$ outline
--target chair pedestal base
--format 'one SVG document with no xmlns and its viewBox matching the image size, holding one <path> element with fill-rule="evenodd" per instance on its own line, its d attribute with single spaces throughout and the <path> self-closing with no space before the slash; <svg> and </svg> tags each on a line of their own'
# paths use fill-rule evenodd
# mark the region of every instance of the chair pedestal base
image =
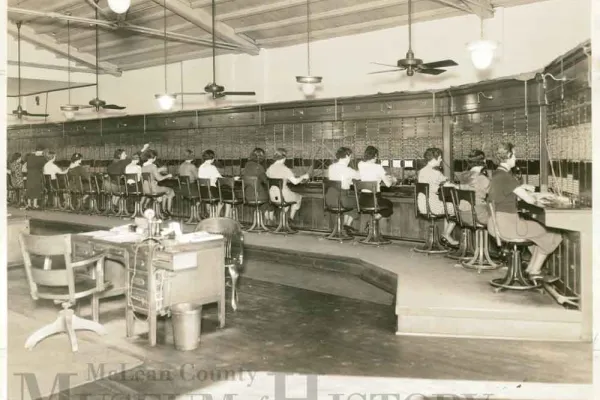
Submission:
<svg viewBox="0 0 600 400">
<path fill-rule="evenodd" d="M 467 261 L 463 261 L 461 264 L 464 268 L 477 270 L 477 272 L 495 270 L 501 267 L 503 265 L 493 261 L 489 253 L 489 237 L 487 231 L 484 229 L 477 229 L 475 233 L 475 249 L 473 257 Z"/>
<path fill-rule="evenodd" d="M 24 347 L 31 350 L 40 342 L 46 338 L 58 333 L 67 333 L 71 343 L 72 352 L 78 352 L 78 345 L 75 331 L 80 330 L 85 330 L 92 331 L 100 335 L 106 334 L 106 330 L 103 326 L 96 322 L 77 317 L 71 309 L 63 309 L 59 314 L 58 318 L 52 323 L 40 329 L 32 334 L 27 340 Z"/>
<path fill-rule="evenodd" d="M 288 210 L 285 209 L 289 207 L 282 207 L 278 210 L 280 211 L 279 220 L 279 224 L 277 228 L 273 231 L 273 233 L 278 234 L 294 234 L 298 232 L 290 227 L 288 221 Z"/>
<path fill-rule="evenodd" d="M 383 238 L 380 232 L 379 219 L 376 219 L 374 215 L 371 215 L 371 218 L 368 229 L 367 236 L 365 239 L 359 241 L 359 243 L 369 245 L 377 245 L 375 246 L 390 244 L 391 241 Z"/>
<path fill-rule="evenodd" d="M 413 248 L 413 251 L 421 253 L 430 254 L 441 254 L 448 253 L 448 249 L 445 248 L 440 242 L 439 233 L 437 225 L 435 221 L 431 220 L 428 228 L 428 232 L 425 244 L 424 245 Z"/>
<path fill-rule="evenodd" d="M 245 231 L 248 232 L 270 232 L 270 231 L 264 224 L 263 214 L 261 213 L 260 209 L 260 205 L 254 207 L 253 216 L 253 220 L 252 225 Z"/>
<path fill-rule="evenodd" d="M 517 246 L 513 244 L 511 264 L 508 267 L 507 274 L 502 278 L 493 279 L 489 283 L 494 287 L 496 292 L 507 290 L 516 290 L 521 291 L 541 288 L 540 283 L 529 280 L 524 275 L 522 269 L 521 254 Z"/>
<path fill-rule="evenodd" d="M 446 253 L 446 257 L 456 260 L 465 260 L 471 258 L 475 253 L 473 246 L 472 233 L 468 228 L 463 228 L 461 232 L 461 236 L 459 248 L 447 254 Z"/>
<path fill-rule="evenodd" d="M 352 240 L 353 238 L 352 236 L 348 235 L 345 231 L 343 227 L 343 220 L 342 220 L 344 213 L 335 213 L 335 223 L 333 231 L 329 235 L 324 238 L 330 240 L 336 240 L 342 242 L 348 240 Z"/>
</svg>

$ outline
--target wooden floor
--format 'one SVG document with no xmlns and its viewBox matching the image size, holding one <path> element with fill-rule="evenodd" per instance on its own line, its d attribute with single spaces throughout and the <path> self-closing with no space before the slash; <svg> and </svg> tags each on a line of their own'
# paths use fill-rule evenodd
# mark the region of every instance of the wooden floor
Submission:
<svg viewBox="0 0 600 400">
<path fill-rule="evenodd" d="M 103 379 L 74 389 L 69 395 L 116 393 L 188 393 L 204 389 L 209 382 L 181 378 L 179 373 L 183 365 L 193 365 L 197 371 L 265 371 L 346 376 L 498 381 L 590 384 L 592 363 L 589 345 L 573 343 L 530 342 L 404 337 L 391 334 L 395 323 L 392 307 L 245 278 L 240 283 L 240 308 L 236 313 L 229 309 L 227 326 L 222 330 L 217 329 L 216 306 L 203 309 L 203 328 L 200 348 L 184 353 L 174 350 L 168 323 L 160 324 L 159 344 L 154 349 L 148 346 L 144 335 L 130 340 L 124 338 L 123 299 L 118 299 L 101 303 L 101 321 L 110 333 L 105 337 L 87 337 L 145 360 L 143 365 L 122 378 Z M 29 296 L 23 271 L 19 269 L 9 270 L 9 309 L 44 324 L 52 320 L 56 311 L 51 303 L 41 301 L 36 304 Z M 126 376 L 148 376 L 151 370 L 168 371 L 172 379 L 131 379 Z M 69 351 L 65 337 L 65 350 Z"/>
<path fill-rule="evenodd" d="M 286 285 L 279 284 L 275 267 L 271 265 L 262 269 L 259 263 L 252 266 L 253 272 L 240 281 L 240 309 L 235 313 L 228 309 L 227 325 L 224 330 L 217 329 L 215 306 L 203 309 L 203 329 L 200 349 L 189 352 L 180 352 L 173 349 L 169 323 L 160 324 L 159 345 L 151 349 L 143 335 L 130 340 L 125 338 L 123 298 L 101 303 L 101 320 L 110 334 L 94 339 L 144 360 L 144 364 L 123 379 L 105 379 L 74 389 L 69 396 L 86 393 L 99 395 L 109 393 L 136 394 L 195 393 L 215 388 L 215 381 L 182 379 L 179 373 L 183 365 L 193 365 L 196 370 L 217 373 L 224 371 L 267 371 L 324 375 L 341 377 L 346 388 L 371 376 L 363 385 L 375 385 L 373 393 L 382 384 L 373 377 L 412 378 L 400 382 L 408 388 L 416 377 L 431 387 L 441 380 L 465 380 L 466 387 L 478 386 L 475 381 L 498 381 L 498 390 L 532 388 L 532 382 L 576 384 L 572 387 L 553 386 L 547 397 L 540 395 L 545 391 L 537 387 L 508 396 L 493 395 L 493 399 L 576 399 L 587 390 L 592 378 L 591 343 L 545 342 L 397 336 L 393 334 L 396 326 L 394 308 L 382 294 L 377 301 L 365 301 L 369 291 L 352 299 L 345 295 L 355 283 L 340 279 L 334 295 L 326 293 L 335 282 L 321 285 L 319 291 L 306 290 L 307 271 L 293 271 L 293 266 L 285 266 L 287 278 Z M 9 309 L 45 324 L 55 319 L 56 310 L 52 304 L 31 301 L 22 269 L 9 270 Z M 52 217 L 82 224 L 112 226 L 123 224 L 122 220 L 59 213 Z M 300 235 L 293 240 L 308 249 L 330 245 L 313 237 Z M 168 372 L 173 379 L 130 379 L 131 375 L 144 376 L 155 370 Z M 272 235 L 247 235 L 248 243 L 281 240 Z M 448 260 L 424 257 L 422 265 L 447 265 Z M 361 247 L 349 245 L 343 248 L 345 252 L 362 251 Z"/>
</svg>

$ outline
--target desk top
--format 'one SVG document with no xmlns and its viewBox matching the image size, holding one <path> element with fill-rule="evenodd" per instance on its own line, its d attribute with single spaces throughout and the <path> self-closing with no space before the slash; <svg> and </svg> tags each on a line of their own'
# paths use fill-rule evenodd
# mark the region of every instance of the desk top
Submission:
<svg viewBox="0 0 600 400">
<path fill-rule="evenodd" d="M 143 242 L 146 236 L 135 232 L 120 231 L 104 230 L 99 231 L 85 232 L 73 236 L 84 240 L 89 239 L 101 242 L 119 245 L 135 245 Z M 222 235 L 205 232 L 195 232 L 183 235 L 179 238 L 173 240 L 158 238 L 169 250 L 176 251 L 179 247 L 186 248 L 190 245 L 195 245 L 208 242 L 221 241 L 224 239 Z"/>
</svg>

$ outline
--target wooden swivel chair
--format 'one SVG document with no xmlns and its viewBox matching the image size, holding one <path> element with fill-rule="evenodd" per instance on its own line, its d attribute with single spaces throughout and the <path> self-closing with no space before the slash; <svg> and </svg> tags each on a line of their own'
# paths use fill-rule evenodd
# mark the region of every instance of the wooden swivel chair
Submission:
<svg viewBox="0 0 600 400">
<path fill-rule="evenodd" d="M 244 259 L 243 255 L 244 251 L 244 238 L 241 226 L 238 222 L 232 219 L 219 217 L 220 218 L 209 218 L 202 221 L 195 227 L 195 232 L 204 231 L 213 234 L 219 234 L 223 236 L 225 240 L 225 265 L 228 269 L 232 284 L 231 303 L 233 310 L 237 310 L 237 303 L 238 299 L 237 290 L 237 283 L 240 272 L 242 268 Z"/>
<path fill-rule="evenodd" d="M 522 268 L 522 260 L 521 253 L 524 248 L 534 244 L 526 238 L 510 238 L 502 237 L 496 223 L 495 207 L 493 203 L 488 203 L 490 214 L 490 218 L 494 227 L 494 233 L 498 246 L 501 247 L 503 241 L 506 243 L 511 254 L 511 261 L 508 267 L 506 275 L 502 278 L 492 279 L 489 283 L 494 287 L 496 292 L 504 290 L 518 290 L 520 291 L 541 288 L 540 282 L 531 281 L 524 276 Z"/>
<path fill-rule="evenodd" d="M 42 340 L 57 333 L 67 333 L 71 343 L 72 352 L 78 351 L 78 346 L 75 331 L 80 330 L 90 330 L 102 335 L 106 331 L 98 322 L 99 318 L 99 296 L 109 286 L 104 281 L 104 266 L 105 254 L 98 254 L 86 259 L 76 261 L 72 260 L 71 242 L 71 235 L 39 236 L 21 233 L 19 240 L 31 296 L 34 300 L 47 299 L 62 303 L 63 308 L 55 322 L 40 329 L 31 335 L 24 344 L 26 348 L 31 349 Z M 79 299 L 92 296 L 92 313 L 93 321 L 77 317 L 71 308 Z M 33 265 L 32 261 L 36 261 L 43 257 L 42 265 Z M 55 264 L 62 264 L 62 260 L 56 256 L 63 256 L 65 265 L 52 265 L 54 259 Z M 91 264 L 95 265 L 88 274 Z"/>
<path fill-rule="evenodd" d="M 242 188 L 244 204 L 251 207 L 253 210 L 253 218 L 252 225 L 245 231 L 250 232 L 267 232 L 271 231 L 265 226 L 263 215 L 261 212 L 261 207 L 270 200 L 264 199 L 260 199 L 258 192 L 258 186 L 260 183 L 258 181 L 258 177 L 254 176 L 242 177 Z"/>
<path fill-rule="evenodd" d="M 380 212 L 377 197 L 377 188 L 378 182 L 372 181 L 367 181 L 353 180 L 354 189 L 358 213 L 370 215 L 370 219 L 367 236 L 365 239 L 359 241 L 359 243 L 378 246 L 381 245 L 390 244 L 391 241 L 383 238 L 380 233 L 379 220 L 374 216 Z M 373 195 L 372 206 L 365 206 L 360 204 L 360 193 L 365 194 Z M 371 192 L 363 193 L 363 190 L 367 190 Z"/>
<path fill-rule="evenodd" d="M 443 205 L 445 218 L 448 223 L 455 223 L 460 227 L 461 233 L 461 237 L 459 242 L 459 246 L 456 250 L 448 252 L 445 256 L 451 259 L 460 260 L 467 258 L 468 252 L 471 248 L 471 231 L 467 228 L 463 227 L 460 221 L 459 208 L 454 203 L 455 194 L 457 189 L 455 187 L 447 186 L 442 186 L 440 189 L 440 197 Z M 452 204 L 452 208 L 448 207 Z"/>
<path fill-rule="evenodd" d="M 64 205 L 63 210 L 68 211 L 73 211 L 75 210 L 72 203 L 72 199 L 71 190 L 68 179 L 67 174 L 56 174 L 56 178 L 59 196 L 64 199 Z"/>
<path fill-rule="evenodd" d="M 464 268 L 477 270 L 478 274 L 482 271 L 499 269 L 502 265 L 493 261 L 489 253 L 489 236 L 487 230 L 487 226 L 478 222 L 475 210 L 476 199 L 474 191 L 464 190 L 457 190 L 455 196 L 458 204 L 464 202 L 468 204 L 470 209 L 470 221 L 466 220 L 459 215 L 461 226 L 469 229 L 475 232 L 475 246 L 473 256 L 467 260 L 463 259 L 461 264 Z"/>
<path fill-rule="evenodd" d="M 325 211 L 335 215 L 335 223 L 332 231 L 328 236 L 324 237 L 329 240 L 337 240 L 341 242 L 345 240 L 351 240 L 354 238 L 345 232 L 343 224 L 343 217 L 346 212 L 351 211 L 351 209 L 342 206 L 341 201 L 343 195 L 342 185 L 342 181 L 336 181 L 325 179 L 323 181 L 322 187 L 323 207 Z M 327 192 L 332 188 L 337 190 L 338 194 L 336 204 L 332 206 L 327 204 L 326 197 Z"/>
<path fill-rule="evenodd" d="M 429 224 L 425 245 L 413 248 L 413 251 L 428 254 L 443 254 L 449 251 L 440 242 L 439 229 L 437 225 L 437 220 L 445 217 L 445 215 L 438 215 L 432 213 L 429 201 L 430 187 L 428 183 L 423 183 L 415 182 L 415 215 L 417 219 L 424 219 L 428 220 Z M 425 196 L 425 210 L 420 210 L 418 198 L 420 194 Z"/>
<path fill-rule="evenodd" d="M 234 219 L 235 221 L 239 221 L 238 208 L 243 202 L 243 194 L 241 199 L 236 192 L 236 186 L 239 186 L 240 181 L 232 177 L 222 177 L 217 179 L 217 184 L 219 195 L 220 202 L 223 204 L 228 204 L 231 208 L 231 219 Z M 231 195 L 224 189 L 229 188 L 231 189 Z"/>
<path fill-rule="evenodd" d="M 214 218 L 218 217 L 217 212 L 218 208 L 219 198 L 213 196 L 211 189 L 211 184 L 210 179 L 202 178 L 198 178 L 197 181 L 200 198 L 200 203 L 202 207 L 206 206 L 208 209 L 208 218 Z"/>
<path fill-rule="evenodd" d="M 179 176 L 179 187 L 180 185 L 182 199 L 186 201 L 189 205 L 190 213 L 190 218 L 185 222 L 189 224 L 196 223 L 200 222 L 199 199 L 199 190 L 197 185 L 195 181 L 191 183 L 190 176 Z"/>
<path fill-rule="evenodd" d="M 154 192 L 153 187 L 154 178 L 151 173 L 143 172 L 142 175 L 142 184 L 143 196 L 141 202 L 141 208 L 143 213 L 145 207 L 150 203 L 151 203 L 156 219 L 162 219 L 161 204 L 159 200 L 163 197 L 163 194 Z"/>
<path fill-rule="evenodd" d="M 268 178 L 269 193 L 274 188 L 273 192 L 277 192 L 277 196 L 270 196 L 270 203 L 279 210 L 279 223 L 277 228 L 272 232 L 276 234 L 294 234 L 298 232 L 290 227 L 288 219 L 290 206 L 291 206 L 297 203 L 294 201 L 288 201 L 284 198 L 283 191 L 285 183 L 283 179 Z"/>
<path fill-rule="evenodd" d="M 124 186 L 126 199 L 133 201 L 134 205 L 134 209 L 129 218 L 143 217 L 141 205 L 142 198 L 144 194 L 142 187 L 142 183 L 137 174 L 133 173 L 134 174 L 125 174 L 125 184 Z"/>
</svg>

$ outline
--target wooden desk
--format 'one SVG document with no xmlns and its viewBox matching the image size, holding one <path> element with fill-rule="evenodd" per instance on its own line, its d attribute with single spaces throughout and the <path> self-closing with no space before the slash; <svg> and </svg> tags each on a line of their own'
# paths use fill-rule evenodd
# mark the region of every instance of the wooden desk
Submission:
<svg viewBox="0 0 600 400">
<path fill-rule="evenodd" d="M 30 233 L 30 228 L 29 219 L 25 217 L 11 216 L 7 218 L 7 229 L 6 233 L 7 239 L 7 267 L 10 268 L 24 265 L 23 259 L 19 242 L 19 236 L 21 232 L 28 234 Z"/>
<path fill-rule="evenodd" d="M 593 314 L 592 283 L 592 210 L 584 208 L 558 208 L 548 207 L 544 208 L 524 203 L 519 203 L 519 207 L 531 218 L 543 224 L 547 227 L 578 234 L 578 246 L 579 250 L 575 256 L 569 255 L 569 251 L 564 251 L 565 255 L 555 260 L 549 258 L 548 262 L 556 264 L 552 267 L 560 272 L 559 276 L 572 276 L 576 281 L 576 293 L 579 297 L 579 309 L 582 315 L 581 340 L 586 341 L 592 340 L 592 318 Z M 575 247 L 566 243 L 566 248 Z M 567 242 L 572 239 L 565 239 Z"/>
<path fill-rule="evenodd" d="M 163 242 L 164 247 L 151 241 L 140 243 L 143 237 L 132 234 L 128 235 L 134 239 L 121 242 L 112 240 L 108 237 L 96 237 L 87 233 L 72 236 L 74 258 L 85 258 L 100 252 L 106 252 L 109 258 L 121 260 L 126 270 L 126 286 L 124 292 L 126 296 L 126 329 L 127 337 L 134 336 L 136 313 L 147 315 L 147 320 L 150 345 L 156 346 L 157 315 L 170 315 L 170 307 L 175 304 L 186 302 L 200 304 L 218 303 L 220 328 L 225 325 L 225 292 L 224 241 L 221 235 L 209 235 L 203 241 L 180 244 Z"/>
</svg>

